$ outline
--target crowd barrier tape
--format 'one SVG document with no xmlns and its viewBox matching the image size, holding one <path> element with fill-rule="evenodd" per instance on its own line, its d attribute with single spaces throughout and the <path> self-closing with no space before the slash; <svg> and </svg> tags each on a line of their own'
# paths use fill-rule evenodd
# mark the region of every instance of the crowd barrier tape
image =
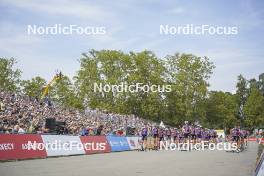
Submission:
<svg viewBox="0 0 264 176">
<path fill-rule="evenodd" d="M 34 143 L 34 142 L 39 143 L 43 143 L 43 141 L 40 135 L 28 134 L 22 134 L 18 135 L 14 134 L 1 134 L 0 137 L 0 160 L 13 160 L 20 159 L 39 158 L 43 158 L 47 157 L 47 154 L 45 150 L 37 150 L 39 149 L 33 150 L 28 150 L 29 146 L 28 144 L 29 142 Z"/>
<path fill-rule="evenodd" d="M 127 140 L 130 148 L 130 150 L 138 150 L 140 148 L 139 141 L 139 137 L 126 137 Z"/>
<path fill-rule="evenodd" d="M 127 137 L 111 136 L 107 136 L 108 143 L 110 144 L 111 150 L 112 152 L 121 151 L 126 151 L 130 150 L 130 147 L 128 142 L 126 138 Z"/>
<path fill-rule="evenodd" d="M 82 143 L 85 147 L 84 148 L 86 154 L 102 153 L 106 153 L 111 152 L 111 148 L 107 140 L 106 136 L 80 136 L 80 139 Z"/>
</svg>

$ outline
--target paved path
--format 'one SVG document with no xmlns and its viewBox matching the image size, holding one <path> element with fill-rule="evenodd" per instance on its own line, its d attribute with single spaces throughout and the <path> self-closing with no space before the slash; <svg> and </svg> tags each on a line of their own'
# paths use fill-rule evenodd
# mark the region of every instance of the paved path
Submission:
<svg viewBox="0 0 264 176">
<path fill-rule="evenodd" d="M 141 152 L 135 151 L 104 154 L 87 155 L 66 157 L 28 160 L 13 162 L 8 162 L 0 163 L 0 175 L 3 176 L 81 176 L 132 176 L 252 176 L 252 174 L 256 160 L 257 147 L 257 143 L 251 143 L 247 151 L 238 154 L 236 153 L 230 153 L 223 151 L 194 151 L 190 152 L 170 151 L 161 151 Z"/>
</svg>

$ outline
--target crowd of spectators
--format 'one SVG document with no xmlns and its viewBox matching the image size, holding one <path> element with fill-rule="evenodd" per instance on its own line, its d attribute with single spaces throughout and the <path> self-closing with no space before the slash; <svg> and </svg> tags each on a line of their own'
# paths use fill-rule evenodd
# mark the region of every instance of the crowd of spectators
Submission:
<svg viewBox="0 0 264 176">
<path fill-rule="evenodd" d="M 31 98 L 22 94 L 13 93 L 2 91 L 0 91 L 0 133 L 11 133 L 15 134 L 34 133 L 50 133 L 50 129 L 47 129 L 45 123 L 47 118 L 54 118 L 58 121 L 65 122 L 65 126 L 61 134 L 84 135 L 127 135 L 127 129 L 133 129 L 135 135 L 139 134 L 141 129 L 146 125 L 151 126 L 155 125 L 154 123 L 138 117 L 134 115 L 122 115 L 96 109 L 96 110 L 87 109 L 83 112 L 74 109 L 64 108 L 47 99 L 45 101 L 41 100 L 41 101 L 36 98 Z"/>
</svg>

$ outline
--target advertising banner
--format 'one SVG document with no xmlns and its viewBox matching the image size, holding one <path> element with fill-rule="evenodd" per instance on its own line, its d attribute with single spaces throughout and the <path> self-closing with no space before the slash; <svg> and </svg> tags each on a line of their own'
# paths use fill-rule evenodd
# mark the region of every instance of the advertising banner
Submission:
<svg viewBox="0 0 264 176">
<path fill-rule="evenodd" d="M 80 139 L 84 147 L 85 153 L 87 154 L 100 153 L 104 153 L 111 152 L 111 149 L 109 144 L 106 138 L 106 136 L 80 136 Z"/>
<path fill-rule="evenodd" d="M 107 136 L 108 143 L 109 143 L 111 147 L 111 151 L 125 151 L 130 150 L 130 148 L 127 140 L 126 137 L 112 136 Z"/>
<path fill-rule="evenodd" d="M 7 160 L 20 159 L 39 158 L 43 158 L 47 157 L 47 154 L 45 150 L 40 150 L 36 149 L 34 150 L 30 150 L 30 145 L 34 143 L 39 144 L 44 144 L 40 135 L 28 134 L 1 134 L 0 137 L 0 160 Z"/>
<path fill-rule="evenodd" d="M 47 152 L 48 157 L 49 156 L 55 156 L 70 155 L 74 155 L 85 154 L 85 152 L 81 141 L 79 136 L 75 136 L 57 135 L 41 135 L 43 141 Z"/>
<path fill-rule="evenodd" d="M 126 137 L 130 148 L 130 150 L 135 150 L 139 149 L 140 145 L 139 147 L 139 137 Z"/>
</svg>

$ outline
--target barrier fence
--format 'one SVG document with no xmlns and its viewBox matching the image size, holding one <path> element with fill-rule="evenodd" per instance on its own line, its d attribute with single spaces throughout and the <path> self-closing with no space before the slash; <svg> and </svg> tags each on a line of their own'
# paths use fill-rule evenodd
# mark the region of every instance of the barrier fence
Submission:
<svg viewBox="0 0 264 176">
<path fill-rule="evenodd" d="M 58 156 L 79 155 L 101 153 L 106 153 L 120 151 L 126 151 L 138 149 L 138 144 L 139 137 L 129 137 L 107 136 L 78 136 L 56 135 L 49 135 L 27 134 L 0 134 L 0 160 L 12 160 L 23 159 L 40 158 L 44 158 L 52 156 Z"/>
<path fill-rule="evenodd" d="M 0 160 L 8 160 L 19 159 L 38 158 L 43 158 L 47 157 L 47 152 L 44 150 L 28 150 L 28 142 L 44 143 L 43 142 L 42 137 L 39 135 L 23 135 L 3 134 L 5 135 L 0 135 Z"/>
<path fill-rule="evenodd" d="M 14 160 L 21 159 L 40 158 L 44 158 L 54 156 L 82 155 L 87 154 L 104 153 L 124 151 L 134 150 L 139 149 L 139 137 L 130 137 L 108 136 L 78 136 L 56 135 L 50 135 L 28 134 L 0 134 L 0 160 Z M 260 139 L 253 138 L 249 138 L 249 141 L 264 142 L 264 138 Z"/>
<path fill-rule="evenodd" d="M 261 144 L 259 143 L 264 144 L 264 138 L 261 138 L 251 137 L 247 139 L 249 140 L 247 141 L 255 142 L 259 142 L 257 143 Z"/>
</svg>

